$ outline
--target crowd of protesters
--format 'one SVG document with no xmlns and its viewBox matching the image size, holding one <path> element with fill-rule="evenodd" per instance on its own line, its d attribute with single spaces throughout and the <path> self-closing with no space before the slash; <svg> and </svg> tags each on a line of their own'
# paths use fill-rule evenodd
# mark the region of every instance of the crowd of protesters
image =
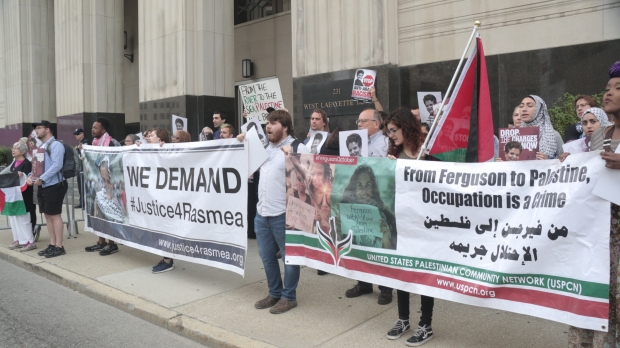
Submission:
<svg viewBox="0 0 620 348">
<path fill-rule="evenodd" d="M 296 139 L 292 118 L 288 111 L 270 109 L 265 129 L 268 158 L 250 178 L 249 185 L 249 235 L 256 238 L 267 279 L 268 294 L 253 305 L 257 309 L 267 309 L 274 314 L 284 313 L 297 307 L 296 289 L 300 278 L 300 266 L 284 264 L 284 274 L 280 270 L 279 258 L 286 259 L 285 238 L 286 194 L 290 188 L 283 184 L 289 178 L 285 166 L 285 156 L 290 153 L 303 154 L 310 153 L 309 136 L 303 140 Z M 536 160 L 555 159 L 564 160 L 571 154 L 563 151 L 564 140 L 568 142 L 584 138 L 587 151 L 598 151 L 607 168 L 620 170 L 620 154 L 615 153 L 620 141 L 620 60 L 609 68 L 609 80 L 602 98 L 602 106 L 590 95 L 579 95 L 575 100 L 575 112 L 581 121 L 565 128 L 564 138 L 553 128 L 546 104 L 542 98 L 533 94 L 524 96 L 520 104 L 515 106 L 509 126 L 515 128 L 535 126 L 539 128 L 539 143 Z M 32 198 L 36 196 L 40 211 L 44 216 L 51 243 L 37 255 L 50 258 L 64 255 L 63 238 L 62 203 L 67 190 L 67 183 L 62 170 L 66 147 L 54 138 L 49 121 L 41 121 L 32 125 L 43 149 L 45 158 L 43 174 L 34 178 L 31 162 L 25 157 L 28 150 L 27 141 L 22 139 L 12 146 L 13 162 L 9 169 L 27 177 L 27 189 L 22 193 L 27 214 L 10 217 L 14 241 L 8 248 L 26 252 L 37 248 L 32 233 L 36 220 L 36 209 Z M 368 156 L 394 159 L 420 160 L 431 159 L 428 155 L 419 156 L 432 125 L 421 123 L 419 110 L 402 107 L 386 114 L 372 87 L 371 91 L 373 107 L 360 112 L 357 121 L 357 129 L 366 129 L 368 133 Z M 618 268 L 620 264 L 620 207 L 611 203 L 609 332 L 587 330 L 571 327 L 568 335 L 570 347 L 607 347 L 618 346 L 616 327 L 620 313 L 618 294 Z M 75 207 L 89 209 L 88 204 L 94 205 L 105 214 L 112 214 L 126 205 L 121 188 L 112 183 L 109 163 L 104 160 L 98 165 L 103 182 L 87 181 L 78 173 L 79 192 L 80 198 Z M 288 173 L 297 183 L 295 196 L 316 207 L 319 227 L 321 203 L 330 198 L 314 196 L 307 188 L 328 182 L 332 177 L 326 168 L 318 168 L 322 182 L 316 183 L 301 170 Z M 133 134 L 127 135 L 123 141 L 125 146 L 138 145 L 142 142 L 153 144 L 182 143 L 193 141 L 189 133 L 177 127 L 171 137 L 165 129 L 155 128 L 144 131 L 141 138 Z M 92 125 L 91 139 L 84 138 L 84 131 L 79 128 L 73 133 L 80 144 L 75 148 L 81 160 L 82 144 L 97 146 L 121 146 L 108 132 L 110 121 L 99 117 Z M 405 343 L 410 346 L 420 346 L 433 338 L 432 322 L 434 298 L 421 295 L 421 317 L 413 334 Z M 325 110 L 315 109 L 310 118 L 310 131 L 328 132 L 327 138 L 317 153 L 329 155 L 339 155 L 338 128 L 329 133 L 329 120 Z M 410 293 L 397 289 L 398 319 L 387 335 L 388 339 L 396 340 L 410 329 Z M 212 115 L 216 132 L 206 126 L 199 134 L 200 142 L 214 139 L 235 138 L 234 127 L 227 123 L 225 113 L 217 111 Z M 97 252 L 104 257 L 120 251 L 116 242 L 99 237 L 95 244 L 86 248 L 86 252 Z M 519 160 L 522 149 L 518 142 L 509 142 L 500 150 L 496 140 L 495 160 L 499 160 L 499 151 L 504 151 L 506 160 L 511 161 Z M 344 293 L 350 299 L 373 293 L 373 284 L 360 281 Z M 378 305 L 392 303 L 393 289 L 379 285 Z M 153 274 L 174 270 L 174 260 L 164 257 L 153 269 Z M 381 243 L 396 248 L 396 236 L 388 234 Z M 360 180 L 377 181 L 360 167 L 358 175 Z M 88 202 L 83 196 L 97 195 L 95 202 Z M 432 122 L 436 122 L 443 116 L 433 114 Z M 244 141 L 246 132 L 237 136 L 238 141 Z"/>
</svg>

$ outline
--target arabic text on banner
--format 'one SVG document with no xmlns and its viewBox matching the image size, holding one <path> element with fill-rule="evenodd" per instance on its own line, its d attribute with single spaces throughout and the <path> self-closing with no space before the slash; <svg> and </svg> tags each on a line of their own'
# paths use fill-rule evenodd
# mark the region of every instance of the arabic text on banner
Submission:
<svg viewBox="0 0 620 348">
<path fill-rule="evenodd" d="M 433 297 L 536 316 L 584 328 L 607 331 L 609 283 L 609 245 L 610 203 L 591 194 L 604 164 L 597 153 L 570 155 L 566 161 L 534 161 L 483 163 L 477 164 L 312 155 L 291 156 L 287 161 L 287 169 L 296 173 L 298 192 L 291 190 L 290 194 L 314 207 L 315 215 L 312 227 L 297 222 L 288 227 L 286 239 L 287 262 L 309 266 L 343 276 Z"/>
</svg>

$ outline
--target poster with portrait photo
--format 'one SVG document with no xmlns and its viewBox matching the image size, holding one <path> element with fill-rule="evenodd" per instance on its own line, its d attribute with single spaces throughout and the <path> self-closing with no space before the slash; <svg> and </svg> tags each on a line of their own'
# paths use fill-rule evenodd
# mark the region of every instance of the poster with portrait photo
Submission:
<svg viewBox="0 0 620 348">
<path fill-rule="evenodd" d="M 397 232 L 395 214 L 395 174 L 396 161 L 385 162 L 383 158 L 368 157 L 370 158 L 358 158 L 356 165 L 337 164 L 335 168 L 331 198 L 332 215 L 340 225 L 336 227 L 341 235 L 347 235 L 351 230 L 353 238 L 353 244 L 365 247 L 397 250 Z"/>
<path fill-rule="evenodd" d="M 33 182 L 44 174 L 45 149 L 41 148 L 36 148 L 38 149 L 34 149 L 31 155 L 31 175 Z"/>
<path fill-rule="evenodd" d="M 179 130 L 187 131 L 187 118 L 181 117 L 173 114 L 172 117 L 172 127 L 173 133 Z"/>
<path fill-rule="evenodd" d="M 418 104 L 420 112 L 421 122 L 431 125 L 434 121 L 436 114 L 438 105 L 442 102 L 442 92 L 417 92 Z"/>
<path fill-rule="evenodd" d="M 343 131 L 339 133 L 339 138 L 340 156 L 349 156 L 368 157 L 368 131 L 364 129 L 359 130 Z"/>
<path fill-rule="evenodd" d="M 33 130 L 30 134 L 27 139 L 27 144 L 28 150 L 26 154 L 26 158 L 30 161 L 32 162 L 33 154 L 43 143 L 42 142 L 37 136 L 35 130 Z"/>
<path fill-rule="evenodd" d="M 311 154 L 318 154 L 330 133 L 323 131 L 310 130 L 310 136 L 307 145 L 310 149 Z"/>
<path fill-rule="evenodd" d="M 248 129 L 255 128 L 257 132 L 259 138 L 264 147 L 266 148 L 268 144 L 268 139 L 264 132 L 260 122 L 258 116 L 251 119 L 247 122 L 241 126 L 241 132 L 243 133 L 247 133 Z"/>
<path fill-rule="evenodd" d="M 375 83 L 376 75 L 376 71 L 372 70 L 364 69 L 357 69 L 355 73 L 352 89 L 352 99 L 359 100 L 371 101 L 372 97 L 370 92 L 370 88 L 374 87 Z"/>
<path fill-rule="evenodd" d="M 536 153 L 538 152 L 539 144 L 539 127 L 524 127 L 520 128 L 500 128 L 499 131 L 500 158 L 504 161 L 536 160 Z"/>
<path fill-rule="evenodd" d="M 104 153 L 88 152 L 83 161 L 84 175 L 84 184 L 86 200 L 86 206 L 84 208 L 88 215 L 103 219 L 111 222 L 124 224 L 128 222 L 127 204 L 125 190 L 125 183 L 122 160 L 124 153 Z"/>
<path fill-rule="evenodd" d="M 301 231 L 313 234 L 317 234 L 317 224 L 324 231 L 330 231 L 330 225 L 333 175 L 336 165 L 315 160 L 317 156 L 310 154 L 295 154 L 288 157 L 285 165 L 286 173 L 287 201 L 287 209 L 286 220 L 287 230 Z"/>
</svg>

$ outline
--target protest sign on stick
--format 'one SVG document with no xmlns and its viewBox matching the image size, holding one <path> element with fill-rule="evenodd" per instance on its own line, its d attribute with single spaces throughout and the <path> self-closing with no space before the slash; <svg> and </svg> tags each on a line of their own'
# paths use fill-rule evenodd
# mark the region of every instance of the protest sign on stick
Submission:
<svg viewBox="0 0 620 348">
<path fill-rule="evenodd" d="M 354 78 L 352 89 L 352 93 L 351 98 L 358 100 L 371 101 L 372 97 L 370 92 L 370 88 L 374 87 L 375 83 L 376 75 L 376 71 L 367 69 L 358 69 Z"/>
<path fill-rule="evenodd" d="M 239 92 L 245 109 L 248 115 L 248 120 L 257 116 L 261 124 L 266 124 L 267 110 L 269 108 L 280 109 L 284 108 L 284 106 L 278 78 L 271 79 L 262 81 L 239 86 Z"/>
</svg>

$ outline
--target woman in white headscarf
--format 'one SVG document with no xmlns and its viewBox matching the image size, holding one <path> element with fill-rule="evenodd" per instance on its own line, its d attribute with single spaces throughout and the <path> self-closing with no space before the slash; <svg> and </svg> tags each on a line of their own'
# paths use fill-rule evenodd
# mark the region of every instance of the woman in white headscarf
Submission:
<svg viewBox="0 0 620 348">
<path fill-rule="evenodd" d="M 124 212 L 118 200 L 115 196 L 114 193 L 112 181 L 112 174 L 110 164 L 110 159 L 106 156 L 99 164 L 99 171 L 104 184 L 102 190 L 96 193 L 95 202 L 96 200 L 95 211 L 95 216 L 114 222 L 120 223 L 124 223 Z"/>
<path fill-rule="evenodd" d="M 539 151 L 536 156 L 536 160 L 555 159 L 562 151 L 563 141 L 559 133 L 554 130 L 551 121 L 545 102 L 539 97 L 535 95 L 530 95 L 523 99 L 520 105 L 521 118 L 523 122 L 521 127 L 539 127 L 540 132 L 539 141 Z"/>
</svg>

